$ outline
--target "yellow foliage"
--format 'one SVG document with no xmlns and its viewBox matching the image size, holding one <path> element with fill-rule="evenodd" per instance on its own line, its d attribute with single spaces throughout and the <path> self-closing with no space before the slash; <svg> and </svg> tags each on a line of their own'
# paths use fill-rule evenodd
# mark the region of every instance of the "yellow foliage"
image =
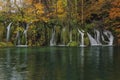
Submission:
<svg viewBox="0 0 120 80">
<path fill-rule="evenodd" d="M 55 15 L 60 19 L 64 19 L 66 16 L 65 5 L 63 1 L 62 0 L 58 0 L 56 4 L 54 6 L 54 10 L 55 8 L 53 15 Z"/>
<path fill-rule="evenodd" d="M 102 4 L 103 2 L 104 4 L 105 0 L 98 0 L 98 2 Z"/>
<path fill-rule="evenodd" d="M 58 14 L 60 14 L 64 13 L 64 10 L 61 8 L 60 7 L 57 11 Z"/>
<path fill-rule="evenodd" d="M 29 5 L 31 5 L 33 1 L 34 0 L 23 0 L 24 2 L 25 3 Z"/>
<path fill-rule="evenodd" d="M 57 7 L 56 9 L 58 10 L 56 10 L 58 14 L 60 14 L 64 13 L 65 9 L 64 11 L 64 5 L 62 1 L 60 0 L 58 0 L 57 5 L 56 3 Z"/>
<path fill-rule="evenodd" d="M 45 17 L 41 17 L 43 21 L 48 22 L 49 20 L 49 18 Z"/>
<path fill-rule="evenodd" d="M 37 12 L 35 13 L 39 14 L 43 14 L 45 12 L 43 11 L 37 10 Z"/>
<path fill-rule="evenodd" d="M 27 13 L 33 13 L 34 11 L 32 7 L 28 8 L 26 10 Z"/>
<path fill-rule="evenodd" d="M 21 27 L 17 27 L 17 31 L 24 31 L 24 28 Z"/>
<path fill-rule="evenodd" d="M 37 4 L 34 4 L 36 11 L 37 14 L 44 14 L 44 8 L 43 4 L 39 3 L 35 3 Z"/>
<path fill-rule="evenodd" d="M 24 29 L 23 27 L 17 27 L 15 31 L 12 33 L 16 33 L 15 34 L 19 31 L 22 31 L 23 33 Z"/>
</svg>

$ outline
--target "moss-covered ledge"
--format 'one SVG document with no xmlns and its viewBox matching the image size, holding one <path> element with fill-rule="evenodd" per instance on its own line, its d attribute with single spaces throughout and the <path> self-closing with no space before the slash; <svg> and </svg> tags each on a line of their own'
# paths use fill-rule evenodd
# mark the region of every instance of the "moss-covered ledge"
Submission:
<svg viewBox="0 0 120 80">
<path fill-rule="evenodd" d="M 78 43 L 75 41 L 71 41 L 73 42 L 70 42 L 66 45 L 73 47 L 78 46 Z"/>
<path fill-rule="evenodd" d="M 0 47 L 13 47 L 14 45 L 10 42 L 0 42 Z"/>
</svg>

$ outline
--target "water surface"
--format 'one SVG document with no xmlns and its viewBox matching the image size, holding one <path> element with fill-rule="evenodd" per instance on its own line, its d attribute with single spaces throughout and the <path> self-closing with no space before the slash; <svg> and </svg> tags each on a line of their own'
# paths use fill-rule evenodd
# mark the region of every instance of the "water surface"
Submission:
<svg viewBox="0 0 120 80">
<path fill-rule="evenodd" d="M 83 47 L 85 48 L 77 47 L 71 47 L 73 48 L 67 47 L 48 47 L 20 48 L 0 48 L 0 80 L 120 80 L 120 51 L 120 47 L 114 47 L 102 46 L 100 47 Z"/>
</svg>

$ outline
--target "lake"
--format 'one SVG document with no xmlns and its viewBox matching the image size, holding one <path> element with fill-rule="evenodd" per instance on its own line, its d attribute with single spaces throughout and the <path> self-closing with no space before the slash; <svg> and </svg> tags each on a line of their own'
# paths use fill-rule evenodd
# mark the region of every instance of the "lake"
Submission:
<svg viewBox="0 0 120 80">
<path fill-rule="evenodd" d="M 120 47 L 112 46 L 111 47 L 107 46 L 101 46 L 99 47 L 96 46 L 92 47 L 41 47 L 21 48 L 0 48 L 0 80 L 120 80 Z"/>
</svg>

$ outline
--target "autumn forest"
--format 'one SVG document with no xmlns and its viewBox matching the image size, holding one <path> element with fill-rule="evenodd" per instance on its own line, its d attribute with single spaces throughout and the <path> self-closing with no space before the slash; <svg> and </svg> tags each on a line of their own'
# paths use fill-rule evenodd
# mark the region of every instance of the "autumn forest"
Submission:
<svg viewBox="0 0 120 80">
<path fill-rule="evenodd" d="M 9 46 L 16 45 L 20 45 L 18 44 L 33 46 L 49 46 L 51 42 L 51 38 L 52 40 L 54 37 L 53 43 L 56 45 L 60 45 L 62 44 L 72 46 L 77 46 L 82 43 L 81 42 L 81 38 L 78 30 L 84 31 L 84 44 L 86 45 L 90 45 L 90 42 L 88 38 L 87 33 L 89 33 L 94 36 L 94 30 L 98 30 L 101 34 L 103 31 L 107 30 L 111 31 L 114 37 L 114 45 L 120 45 L 120 0 L 0 0 L 0 47 L 2 46 L 6 46 L 11 45 Z M 9 33 L 9 35 L 6 40 L 6 35 L 8 35 L 8 26 L 11 26 Z M 104 44 L 106 42 L 100 42 Z M 107 41 L 106 37 L 105 38 Z"/>
</svg>

